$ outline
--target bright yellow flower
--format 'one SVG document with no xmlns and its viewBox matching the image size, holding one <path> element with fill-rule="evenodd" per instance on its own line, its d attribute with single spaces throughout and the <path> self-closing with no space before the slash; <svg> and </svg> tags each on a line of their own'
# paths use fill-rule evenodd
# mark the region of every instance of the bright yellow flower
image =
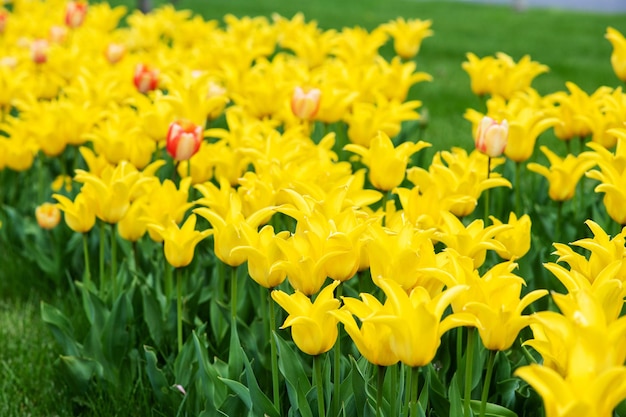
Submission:
<svg viewBox="0 0 626 417">
<path fill-rule="evenodd" d="M 181 223 L 186 211 L 194 205 L 188 201 L 189 197 L 189 190 L 191 179 L 185 178 L 180 181 L 178 186 L 172 181 L 167 179 L 161 183 L 157 181 L 147 182 L 148 186 L 144 191 L 144 199 L 141 205 L 141 211 L 143 215 L 138 221 L 158 224 L 165 228 L 173 221 L 176 225 Z M 162 242 L 162 236 L 149 228 L 148 232 L 152 240 L 156 242 Z"/>
<path fill-rule="evenodd" d="M 459 217 L 463 217 L 472 213 L 477 205 L 477 201 L 483 191 L 494 187 L 503 186 L 511 187 L 511 183 L 496 172 L 491 172 L 488 179 L 486 170 L 487 162 L 487 156 L 475 150 L 469 154 L 463 149 L 453 147 L 451 151 L 441 151 L 436 153 L 427 171 L 419 167 L 411 167 L 407 172 L 407 177 L 423 195 L 432 193 L 438 196 L 440 202 L 435 205 L 422 205 L 422 210 L 429 210 L 434 207 L 440 207 L 440 210 L 450 211 Z M 500 157 L 490 161 L 492 170 L 504 161 Z M 402 193 L 406 191 L 396 190 L 403 201 Z M 433 219 L 440 220 L 438 213 Z M 440 221 L 435 221 L 435 224 L 440 224 Z M 402 203 L 403 208 L 408 208 Z"/>
<path fill-rule="evenodd" d="M 626 396 L 626 367 L 614 367 L 592 379 L 583 379 L 571 380 L 564 378 L 555 371 L 545 366 L 533 364 L 516 369 L 514 374 L 523 379 L 542 397 L 545 409 L 546 417 L 570 417 L 587 416 L 608 417 L 613 416 L 613 410 Z"/>
<path fill-rule="evenodd" d="M 78 233 L 85 233 L 89 231 L 93 228 L 96 219 L 94 205 L 85 194 L 80 193 L 75 197 L 74 202 L 64 195 L 56 194 L 52 195 L 58 202 L 58 206 L 64 213 L 65 221 L 69 228 Z"/>
<path fill-rule="evenodd" d="M 291 20 L 288 20 L 283 17 L 276 14 L 272 15 L 278 34 L 278 41 L 281 47 L 290 50 L 303 62 L 310 68 L 321 67 L 329 55 L 335 41 L 336 30 L 322 30 L 317 26 L 317 22 L 313 20 L 305 23 L 303 14 L 300 12 L 295 14 Z"/>
<path fill-rule="evenodd" d="M 265 207 L 253 213 L 246 217 L 242 211 L 242 203 L 239 194 L 222 178 L 220 189 L 201 184 L 195 187 L 205 196 L 196 202 L 206 207 L 195 208 L 193 212 L 199 214 L 210 222 L 214 231 L 214 252 L 221 261 L 231 266 L 238 266 L 246 261 L 246 255 L 240 251 L 233 252 L 234 248 L 240 246 L 254 246 L 258 236 L 258 227 L 264 222 L 268 220 L 270 215 L 275 211 L 275 207 Z"/>
<path fill-rule="evenodd" d="M 507 260 L 515 260 L 521 258 L 530 250 L 531 242 L 531 220 L 529 216 L 525 214 L 518 218 L 513 211 L 511 212 L 507 224 L 513 228 L 500 231 L 494 235 L 494 239 L 502 243 L 506 250 L 495 250 L 500 257 Z M 489 216 L 494 225 L 499 225 L 503 224 L 501 221 L 493 216 Z"/>
<path fill-rule="evenodd" d="M 124 216 L 129 208 L 134 189 L 150 179 L 146 178 L 142 178 L 141 174 L 133 165 L 123 161 L 114 168 L 109 167 L 104 170 L 101 177 L 80 169 L 76 170 L 75 180 L 84 184 L 81 189 L 81 193 L 89 195 L 98 218 L 110 224 L 114 224 L 120 221 Z"/>
<path fill-rule="evenodd" d="M 369 32 L 365 29 L 360 27 L 355 27 L 351 28 L 345 27 L 335 37 L 335 42 L 331 53 L 336 57 L 346 63 L 357 66 L 362 64 L 367 65 L 374 61 L 379 49 L 387 41 L 387 34 L 379 27 Z"/>
<path fill-rule="evenodd" d="M 421 116 L 414 110 L 421 106 L 421 102 L 416 100 L 401 103 L 394 100 L 388 100 L 381 95 L 377 96 L 375 103 L 367 102 L 356 102 L 353 106 L 351 112 L 346 115 L 344 119 L 348 125 L 348 138 L 354 144 L 362 146 L 367 148 L 371 146 L 370 142 L 377 136 L 379 131 L 381 131 L 391 138 L 394 137 L 400 133 L 402 122 L 410 120 L 417 120 Z"/>
<path fill-rule="evenodd" d="M 441 280 L 433 278 L 422 270 L 429 268 L 437 268 L 440 264 L 439 255 L 436 255 L 432 240 L 433 230 L 422 231 L 407 223 L 396 230 L 390 230 L 373 224 L 368 230 L 369 239 L 365 246 L 365 251 L 368 257 L 371 275 L 374 282 L 385 277 L 396 282 L 407 292 L 418 286 L 424 287 L 433 295 L 439 293 L 445 284 Z"/>
<path fill-rule="evenodd" d="M 611 64 L 616 75 L 621 81 L 626 81 L 626 38 L 617 30 L 611 27 L 607 27 L 605 38 L 609 40 L 612 45 L 613 49 L 610 59 Z"/>
<path fill-rule="evenodd" d="M 594 221 L 590 219 L 584 222 L 589 228 L 593 234 L 593 238 L 586 238 L 578 240 L 570 244 L 571 245 L 586 249 L 589 253 L 588 257 L 582 254 L 567 245 L 559 243 L 553 243 L 556 250 L 552 253 L 559 256 L 556 262 L 565 262 L 569 265 L 570 269 L 581 274 L 591 283 L 595 281 L 607 267 L 617 261 L 622 265 L 615 278 L 626 283 L 626 250 L 625 246 L 626 232 L 626 228 L 612 238 Z"/>
<path fill-rule="evenodd" d="M 339 310 L 340 301 L 334 298 L 333 292 L 340 282 L 334 281 L 323 289 L 317 296 L 313 302 L 305 295 L 297 290 L 294 294 L 288 295 L 282 291 L 276 290 L 272 291 L 272 298 L 289 314 L 280 329 L 291 327 L 292 339 L 301 351 L 310 355 L 318 355 L 326 352 L 333 347 L 338 336 L 337 319 L 331 312 Z"/>
<path fill-rule="evenodd" d="M 463 256 L 467 256 L 473 260 L 475 268 L 479 267 L 485 262 L 487 250 L 506 250 L 505 246 L 499 241 L 495 239 L 495 235 L 513 227 L 507 224 L 484 226 L 483 220 L 479 219 L 475 220 L 466 226 L 455 216 L 451 213 L 442 213 L 444 222 L 439 231 L 435 234 L 434 238 L 442 242 L 449 248 L 453 249 Z"/>
<path fill-rule="evenodd" d="M 248 274 L 253 280 L 263 287 L 271 289 L 276 287 L 282 283 L 286 277 L 286 272 L 277 267 L 278 262 L 285 260 L 285 257 L 276 241 L 279 239 L 283 240 L 287 239 L 290 233 L 286 231 L 275 233 L 272 226 L 266 224 L 259 232 L 257 242 L 250 242 L 255 246 L 240 246 L 232 249 L 232 254 L 236 257 L 240 252 L 244 254 L 247 260 Z"/>
<path fill-rule="evenodd" d="M 387 325 L 366 320 L 365 319 L 379 315 L 387 315 L 391 313 L 391 304 L 389 301 L 383 306 L 373 295 L 366 293 L 361 293 L 360 296 L 363 301 L 347 297 L 342 297 L 344 304 L 343 309 L 331 312 L 343 324 L 346 331 L 350 336 L 360 353 L 371 363 L 376 365 L 387 366 L 393 365 L 399 361 L 398 356 L 393 352 L 392 345 L 392 330 Z M 358 316 L 361 323 L 360 328 L 353 316 Z"/>
<path fill-rule="evenodd" d="M 381 92 L 387 99 L 402 102 L 406 101 L 410 88 L 415 84 L 419 82 L 428 81 L 432 81 L 432 76 L 424 72 L 416 72 L 415 70 L 417 65 L 414 61 L 404 62 L 397 55 L 389 63 L 381 57 L 376 61 L 378 69 L 382 78 Z"/>
<path fill-rule="evenodd" d="M 361 319 L 365 322 L 370 322 L 380 325 L 387 325 L 391 330 L 391 346 L 392 350 L 403 364 L 412 367 L 424 366 L 430 363 L 433 359 L 441 342 L 441 336 L 452 328 L 462 326 L 476 326 L 476 319 L 468 313 L 455 313 L 448 315 L 442 320 L 443 313 L 454 298 L 467 288 L 464 286 L 456 286 L 447 290 L 432 298 L 424 288 L 416 287 L 408 294 L 396 282 L 386 279 L 381 279 L 378 284 L 384 291 L 390 303 L 390 313 L 385 315 L 375 315 Z"/>
<path fill-rule="evenodd" d="M 601 183 L 594 188 L 595 192 L 604 193 L 603 202 L 609 216 L 616 222 L 621 225 L 626 225 L 626 210 L 624 210 L 626 203 L 626 137 L 619 137 L 614 154 L 597 144 L 589 143 L 588 146 L 595 150 L 595 154 L 592 158 L 596 160 L 600 170 L 595 169 L 586 173 L 587 177 L 600 181 Z"/>
<path fill-rule="evenodd" d="M 400 17 L 380 26 L 394 39 L 394 49 L 397 55 L 405 59 L 410 59 L 418 54 L 422 41 L 427 37 L 432 36 L 433 32 L 430 28 L 432 24 L 431 20 L 412 19 L 406 20 Z"/>
<path fill-rule="evenodd" d="M 185 267 L 192 262 L 196 245 L 213 231 L 209 229 L 201 231 L 195 230 L 196 220 L 196 216 L 192 213 L 180 228 L 173 220 L 166 228 L 159 224 L 148 224 L 147 227 L 160 235 L 164 242 L 164 251 L 166 259 L 171 266 L 175 268 Z"/>
<path fill-rule="evenodd" d="M 604 86 L 599 88 L 590 95 L 584 91 L 574 83 L 569 81 L 565 84 L 570 93 L 561 91 L 550 94 L 546 98 L 552 102 L 554 106 L 553 115 L 559 119 L 559 123 L 554 126 L 554 133 L 559 139 L 567 141 L 576 138 L 586 138 L 592 134 L 593 123 L 589 119 L 599 118 L 603 118 L 603 114 L 600 110 L 600 105 L 602 98 L 611 92 L 611 88 Z"/>
<path fill-rule="evenodd" d="M 362 157 L 362 162 L 369 167 L 369 178 L 374 187 L 383 191 L 388 191 L 400 185 L 404 179 L 408 162 L 410 156 L 424 148 L 432 145 L 422 141 L 416 143 L 410 142 L 405 142 L 395 147 L 389 136 L 383 132 L 379 132 L 372 140 L 368 148 L 355 144 L 348 144 L 343 149 L 355 153 Z"/>
<path fill-rule="evenodd" d="M 596 165 L 595 161 L 589 157 L 590 153 L 583 153 L 577 156 L 569 154 L 564 158 L 559 157 L 546 146 L 541 146 L 540 149 L 548 159 L 550 166 L 549 168 L 538 163 L 530 163 L 526 166 L 529 170 L 537 173 L 545 177 L 549 182 L 549 195 L 552 200 L 560 202 L 571 199 L 574 195 L 578 182 L 587 171 Z"/>
<path fill-rule="evenodd" d="M 486 94 L 497 95 L 507 99 L 511 98 L 517 91 L 523 91 L 531 86 L 532 82 L 536 76 L 549 70 L 547 66 L 531 60 L 530 56 L 526 55 L 516 63 L 511 57 L 499 51 L 495 57 L 491 56 L 487 56 L 483 58 L 478 58 L 474 53 L 467 53 L 467 61 L 462 63 L 462 67 L 468 74 L 470 78 L 472 92 L 478 96 L 482 96 Z"/>
<path fill-rule="evenodd" d="M 478 329 L 483 344 L 487 349 L 503 351 L 509 349 L 517 338 L 520 331 L 534 321 L 533 316 L 523 315 L 524 309 L 538 299 L 548 294 L 548 290 L 538 290 L 532 291 L 520 299 L 523 279 L 512 275 L 505 275 L 492 272 L 499 268 L 494 267 L 479 280 L 474 281 L 473 285 L 477 285 L 482 295 L 481 299 L 471 300 L 464 305 L 462 311 L 475 315 L 480 325 Z M 512 263 L 503 263 L 510 265 L 509 269 L 516 266 Z"/>
<path fill-rule="evenodd" d="M 145 195 L 134 200 L 123 218 L 117 223 L 117 233 L 124 239 L 131 242 L 135 242 L 141 239 L 147 231 L 147 223 L 145 211 L 145 208 L 147 204 L 147 198 Z"/>
</svg>

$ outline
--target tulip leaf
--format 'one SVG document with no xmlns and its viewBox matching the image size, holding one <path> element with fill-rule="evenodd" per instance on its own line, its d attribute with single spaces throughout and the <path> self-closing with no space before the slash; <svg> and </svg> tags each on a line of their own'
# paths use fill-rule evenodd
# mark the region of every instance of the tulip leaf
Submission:
<svg viewBox="0 0 626 417">
<path fill-rule="evenodd" d="M 249 389 L 241 383 L 227 378 L 218 377 L 221 381 L 225 383 L 241 400 L 250 411 L 252 410 L 252 400 Z"/>
<path fill-rule="evenodd" d="M 132 306 L 129 300 L 132 296 L 132 291 L 127 291 L 119 296 L 114 304 L 110 314 L 103 329 L 101 338 L 104 349 L 105 357 L 111 362 L 120 365 L 126 356 L 130 340 L 129 328 L 129 324 L 132 323 L 133 311 Z"/>
<path fill-rule="evenodd" d="M 220 408 L 226 399 L 228 394 L 227 388 L 219 379 L 219 375 L 215 367 L 209 361 L 206 347 L 201 342 L 195 330 L 192 334 L 192 338 L 196 353 L 197 361 L 199 362 L 200 370 L 199 375 L 204 391 L 204 395 L 208 398 L 212 398 L 215 408 Z"/>
<path fill-rule="evenodd" d="M 497 404 L 491 403 L 486 403 L 485 414 L 486 417 L 518 417 L 516 413 L 508 409 Z M 479 415 L 481 405 L 481 401 L 477 400 L 471 400 L 470 405 L 472 410 L 475 415 Z"/>
<path fill-rule="evenodd" d="M 626 400 L 622 401 L 621 401 L 615 409 L 614 411 L 618 417 L 626 417 Z"/>
<path fill-rule="evenodd" d="M 60 361 L 63 368 L 68 372 L 71 377 L 69 380 L 76 391 L 83 392 L 90 386 L 88 385 L 93 376 L 102 377 L 102 365 L 93 359 L 74 356 L 60 356 Z"/>
<path fill-rule="evenodd" d="M 230 346 L 229 350 L 228 363 L 228 378 L 234 380 L 238 380 L 241 373 L 243 369 L 243 357 L 240 340 L 238 335 L 237 326 L 234 320 L 231 329 Z"/>
<path fill-rule="evenodd" d="M 168 398 L 167 394 L 169 391 L 169 386 L 167 379 L 161 369 L 158 369 L 156 353 L 153 347 L 144 346 L 144 349 L 146 361 L 146 372 L 154 393 L 158 401 L 162 403 L 166 403 Z"/>
<path fill-rule="evenodd" d="M 85 314 L 91 326 L 101 330 L 106 322 L 109 313 L 108 309 L 98 295 L 87 288 L 82 283 L 78 282 L 77 285 L 80 289 L 82 294 L 82 303 Z"/>
<path fill-rule="evenodd" d="M 50 327 L 55 338 L 65 353 L 71 356 L 79 356 L 79 352 L 80 346 L 75 339 L 74 335 L 74 331 L 71 323 L 68 319 L 61 311 L 50 305 L 42 301 L 40 307 L 42 320 Z"/>
<path fill-rule="evenodd" d="M 289 345 L 285 340 L 273 332 L 272 336 L 276 339 L 278 354 L 278 364 L 280 372 L 284 376 L 287 387 L 287 392 L 292 408 L 297 409 L 303 417 L 312 417 L 312 411 L 305 395 L 311 390 L 311 384 L 302 364 L 302 360 Z"/>
<path fill-rule="evenodd" d="M 148 286 L 143 286 L 141 289 L 142 305 L 144 320 L 147 326 L 150 336 L 156 345 L 160 346 L 163 339 L 163 330 L 164 324 L 162 319 L 163 315 L 158 301 L 153 291 Z"/>
<path fill-rule="evenodd" d="M 241 355 L 244 361 L 246 380 L 252 401 L 253 407 L 252 412 L 253 410 L 254 415 L 261 415 L 271 417 L 280 417 L 279 413 L 266 395 L 262 391 L 259 386 L 251 365 L 242 347 L 240 346 Z"/>
<path fill-rule="evenodd" d="M 356 406 L 357 414 L 360 417 L 364 416 L 364 411 L 361 406 L 362 404 L 366 405 L 368 403 L 367 398 L 366 390 L 367 380 L 364 374 L 363 374 L 359 365 L 352 355 L 350 356 L 352 380 L 352 388 L 354 393 Z"/>
<path fill-rule="evenodd" d="M 458 373 L 455 373 L 451 380 L 448 391 L 448 395 L 450 404 L 449 416 L 463 416 L 463 401 L 460 390 L 458 380 Z"/>
</svg>

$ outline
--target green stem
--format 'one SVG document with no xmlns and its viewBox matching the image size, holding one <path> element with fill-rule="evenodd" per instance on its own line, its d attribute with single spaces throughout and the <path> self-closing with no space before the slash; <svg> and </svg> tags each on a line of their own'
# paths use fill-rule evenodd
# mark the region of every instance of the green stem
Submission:
<svg viewBox="0 0 626 417">
<path fill-rule="evenodd" d="M 514 183 L 515 191 L 514 189 L 515 195 L 515 212 L 517 216 L 521 216 L 521 198 L 520 187 L 521 189 L 520 179 L 521 163 L 516 161 L 515 170 L 515 185 Z"/>
<path fill-rule="evenodd" d="M 412 373 L 409 367 L 403 364 L 402 366 L 402 370 L 405 376 L 404 387 L 404 395 L 405 401 L 404 406 L 402 412 L 402 416 L 408 416 L 409 414 L 411 399 L 411 387 Z"/>
<path fill-rule="evenodd" d="M 177 333 L 178 351 L 179 355 L 182 350 L 183 346 L 182 323 L 182 288 L 182 276 L 183 272 L 181 268 L 176 268 L 177 282 Z"/>
<path fill-rule="evenodd" d="M 334 373 L 333 382 L 334 380 L 333 389 L 333 415 L 335 416 L 339 415 L 340 405 L 341 401 L 340 400 L 341 371 L 341 330 L 338 334 L 336 342 L 334 348 Z M 336 289 L 336 298 L 341 300 L 343 284 L 339 284 Z"/>
<path fill-rule="evenodd" d="M 376 403 L 376 416 L 381 417 L 381 413 L 382 401 L 384 385 L 384 379 L 386 367 L 381 365 L 377 365 L 377 380 Z"/>
<path fill-rule="evenodd" d="M 38 185 L 37 202 L 39 203 L 43 202 L 44 198 L 44 160 L 45 156 L 43 152 L 40 152 L 37 159 L 38 165 Z"/>
<path fill-rule="evenodd" d="M 105 239 L 106 239 L 105 232 L 105 227 L 104 222 L 100 222 L 100 240 L 99 263 L 99 269 L 100 291 L 102 296 L 104 278 L 105 256 L 105 244 L 106 246 Z"/>
<path fill-rule="evenodd" d="M 231 319 L 233 327 L 236 323 L 237 315 L 238 300 L 237 275 L 237 268 L 232 266 L 230 267 L 231 271 Z"/>
<path fill-rule="evenodd" d="M 410 395 L 411 399 L 410 404 L 410 417 L 417 417 L 418 415 L 419 386 L 419 375 L 420 367 L 411 367 L 411 391 Z"/>
<path fill-rule="evenodd" d="M 491 380 L 493 372 L 493 369 L 495 358 L 497 351 L 493 350 L 490 350 L 487 366 L 486 374 L 481 397 L 481 401 L 480 412 L 479 417 L 485 417 L 486 404 L 488 399 Z"/>
<path fill-rule="evenodd" d="M 318 417 L 325 417 L 324 391 L 322 381 L 322 360 L 323 360 L 321 355 L 317 355 L 313 357 L 315 378 L 315 384 L 317 392 L 318 408 Z"/>
<path fill-rule="evenodd" d="M 485 192 L 485 196 L 484 203 L 485 203 L 484 210 L 484 220 L 486 226 L 489 217 L 490 199 L 490 189 L 488 188 L 483 192 Z M 491 157 L 488 157 L 487 170 L 487 179 L 491 178 L 490 177 L 490 173 Z"/>
<path fill-rule="evenodd" d="M 280 412 L 279 380 L 279 372 L 277 358 L 277 348 L 276 341 L 273 336 L 273 332 L 275 327 L 275 313 L 274 302 L 271 298 L 271 293 L 272 289 L 269 289 L 268 293 L 269 303 L 269 332 L 270 340 L 271 358 L 272 376 L 273 398 L 275 408 Z"/>
<path fill-rule="evenodd" d="M 88 241 L 88 237 L 87 233 L 83 233 L 83 241 L 84 263 L 84 284 L 87 289 L 89 289 L 91 282 L 91 278 L 89 258 Z"/>
<path fill-rule="evenodd" d="M 117 274 L 117 239 L 115 227 L 115 224 L 110 224 L 111 238 L 111 281 L 113 300 L 116 300 L 118 295 Z"/>
<path fill-rule="evenodd" d="M 398 364 L 393 364 L 395 365 L 391 365 L 391 385 L 390 412 L 390 416 L 397 416 L 397 404 L 396 402 L 399 397 L 397 393 L 398 389 L 397 387 L 398 383 Z"/>
<path fill-rule="evenodd" d="M 173 290 L 173 285 L 172 268 L 164 257 L 164 290 L 166 301 L 168 306 L 171 299 Z M 169 306 L 168 309 L 169 311 Z"/>
<path fill-rule="evenodd" d="M 464 397 L 464 416 L 470 416 L 470 405 L 472 386 L 473 361 L 474 351 L 474 338 L 475 328 L 471 327 L 473 328 L 468 328 L 467 342 L 466 357 Z"/>
<path fill-rule="evenodd" d="M 558 201 L 557 204 L 557 217 L 555 227 L 555 237 L 554 241 L 556 242 L 560 242 L 561 236 L 561 221 L 562 215 L 563 201 Z"/>
</svg>

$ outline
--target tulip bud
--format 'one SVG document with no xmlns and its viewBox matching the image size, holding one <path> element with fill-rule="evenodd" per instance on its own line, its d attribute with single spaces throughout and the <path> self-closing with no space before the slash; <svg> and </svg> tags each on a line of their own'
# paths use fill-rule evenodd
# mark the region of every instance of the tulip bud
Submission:
<svg viewBox="0 0 626 417">
<path fill-rule="evenodd" d="M 118 62 L 122 59 L 125 54 L 126 50 L 125 46 L 123 44 L 113 43 L 109 43 L 105 50 L 105 56 L 108 62 L 114 64 Z"/>
<path fill-rule="evenodd" d="M 66 7 L 65 22 L 68 27 L 72 28 L 76 28 L 82 25 L 86 15 L 88 6 L 86 2 L 82 1 L 70 1 Z"/>
<path fill-rule="evenodd" d="M 9 15 L 8 11 L 4 10 L 0 10 L 0 33 L 4 33 Z"/>
<path fill-rule="evenodd" d="M 158 79 L 159 71 L 156 69 L 152 69 L 144 64 L 137 64 L 135 68 L 134 76 L 133 81 L 138 91 L 142 93 L 146 93 L 156 89 L 158 85 Z"/>
<path fill-rule="evenodd" d="M 508 122 L 505 120 L 499 123 L 490 117 L 484 116 L 479 124 L 476 132 L 475 143 L 476 149 L 490 157 L 498 157 L 503 153 L 507 145 L 508 139 Z"/>
<path fill-rule="evenodd" d="M 67 36 L 68 31 L 66 27 L 57 25 L 53 25 L 50 29 L 49 34 L 49 38 L 51 42 L 56 43 L 63 43 Z"/>
<path fill-rule="evenodd" d="M 309 120 L 316 115 L 320 107 L 321 91 L 317 88 L 313 88 L 305 92 L 299 85 L 294 90 L 291 101 L 291 108 L 294 115 L 301 119 Z"/>
<path fill-rule="evenodd" d="M 36 208 L 35 213 L 36 218 L 37 222 L 41 228 L 46 229 L 52 229 L 58 225 L 60 221 L 61 216 L 60 211 L 56 204 L 46 202 Z"/>
<path fill-rule="evenodd" d="M 178 120 L 170 124 L 167 135 L 166 142 L 166 148 L 168 153 L 177 161 L 186 160 L 190 159 L 199 149 L 203 138 L 203 131 L 202 127 L 186 120 Z"/>
<path fill-rule="evenodd" d="M 48 40 L 44 39 L 37 39 L 32 42 L 30 46 L 31 52 L 31 56 L 33 61 L 38 64 L 45 63 L 48 58 L 47 54 L 49 46 Z"/>
</svg>

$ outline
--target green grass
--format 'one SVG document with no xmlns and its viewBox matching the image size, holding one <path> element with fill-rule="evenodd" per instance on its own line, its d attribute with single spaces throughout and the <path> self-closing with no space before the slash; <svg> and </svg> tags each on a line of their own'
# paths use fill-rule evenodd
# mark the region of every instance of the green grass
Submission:
<svg viewBox="0 0 626 417">
<path fill-rule="evenodd" d="M 419 70 L 429 73 L 435 78 L 432 82 L 418 84 L 412 91 L 413 97 L 420 99 L 429 111 L 431 120 L 424 139 L 434 144 L 433 151 L 454 146 L 471 147 L 470 124 L 461 117 L 467 108 L 482 109 L 482 102 L 471 94 L 468 75 L 460 68 L 466 53 L 470 51 L 482 56 L 502 51 L 517 59 L 528 53 L 534 60 L 550 66 L 551 71 L 538 77 L 534 85 L 543 94 L 565 89 L 565 81 L 572 81 L 589 93 L 602 85 L 620 86 L 609 63 L 611 46 L 603 37 L 607 26 L 613 26 L 622 31 L 626 30 L 626 14 L 594 14 L 547 10 L 529 10 L 520 14 L 505 6 L 501 7 L 439 1 L 365 0 L 324 1 L 236 0 L 180 0 L 176 7 L 193 9 L 208 19 L 220 19 L 225 14 L 270 16 L 274 11 L 289 17 L 301 10 L 307 19 L 316 19 L 322 28 L 338 28 L 358 25 L 369 29 L 396 17 L 432 19 L 435 36 L 425 40 L 417 60 Z M 124 409 L 135 415 L 151 415 L 151 410 L 127 407 L 129 399 L 110 397 L 103 393 L 95 393 L 78 399 L 72 398 L 56 375 L 55 361 L 57 354 L 55 342 L 39 316 L 39 299 L 63 304 L 61 295 L 48 292 L 45 286 L 23 285 L 40 274 L 35 267 L 24 266 L 17 259 L 0 267 L 12 271 L 5 275 L 0 290 L 0 366 L 3 377 L 0 381 L 0 416 L 126 415 Z"/>
</svg>

